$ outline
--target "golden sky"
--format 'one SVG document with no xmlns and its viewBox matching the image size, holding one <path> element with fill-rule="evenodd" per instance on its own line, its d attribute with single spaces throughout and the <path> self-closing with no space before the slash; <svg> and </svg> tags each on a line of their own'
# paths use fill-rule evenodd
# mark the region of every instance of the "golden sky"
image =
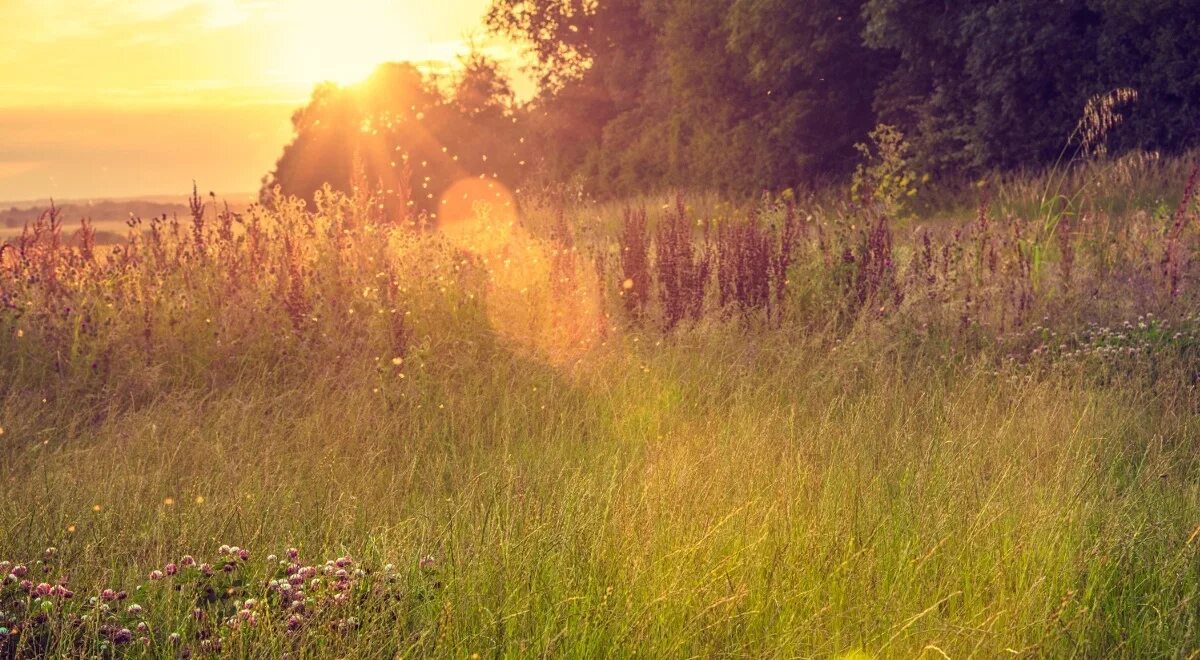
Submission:
<svg viewBox="0 0 1200 660">
<path fill-rule="evenodd" d="M 471 38 L 502 59 L 511 57 L 511 47 L 485 40 L 481 20 L 490 0 L 0 0 L 0 196 L 1 200 L 119 197 L 187 192 L 194 178 L 204 188 L 226 193 L 254 191 L 290 136 L 289 115 L 322 79 L 348 83 L 363 78 L 380 62 L 394 60 L 425 62 L 434 69 L 453 62 Z"/>
</svg>

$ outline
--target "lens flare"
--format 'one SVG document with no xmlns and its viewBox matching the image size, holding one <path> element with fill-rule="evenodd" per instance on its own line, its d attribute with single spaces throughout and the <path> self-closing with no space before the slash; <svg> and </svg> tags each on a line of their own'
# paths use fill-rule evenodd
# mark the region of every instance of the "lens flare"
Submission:
<svg viewBox="0 0 1200 660">
<path fill-rule="evenodd" d="M 560 238 L 546 239 L 532 235 L 521 225 L 513 194 L 497 180 L 485 178 L 462 179 L 448 189 L 439 203 L 439 228 L 451 244 L 475 257 L 487 273 L 487 318 L 494 331 L 517 350 L 528 353 L 559 367 L 573 366 L 607 336 L 608 324 L 600 297 L 600 283 L 590 263 L 567 241 Z"/>
<path fill-rule="evenodd" d="M 438 208 L 439 227 L 448 240 L 458 248 L 483 257 L 487 257 L 511 244 L 518 224 L 515 201 L 511 192 L 501 183 L 493 179 L 467 178 L 454 183 L 442 196 Z"/>
</svg>

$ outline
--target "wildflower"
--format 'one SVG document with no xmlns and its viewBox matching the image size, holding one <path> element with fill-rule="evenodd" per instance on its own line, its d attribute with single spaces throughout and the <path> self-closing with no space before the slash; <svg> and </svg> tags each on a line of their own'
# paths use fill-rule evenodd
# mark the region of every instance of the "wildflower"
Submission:
<svg viewBox="0 0 1200 660">
<path fill-rule="evenodd" d="M 181 636 L 177 633 L 171 633 L 168 637 L 169 642 L 172 644 L 177 644 L 181 641 Z"/>
<path fill-rule="evenodd" d="M 165 574 L 169 576 L 175 575 L 177 573 L 178 569 L 176 564 L 172 562 L 165 564 L 164 570 Z"/>
<path fill-rule="evenodd" d="M 180 563 L 182 566 L 189 567 L 195 565 L 195 559 L 190 555 L 186 555 L 180 559 Z"/>
<path fill-rule="evenodd" d="M 135 603 L 131 605 L 127 608 L 127 613 L 134 616 L 137 616 L 141 614 L 143 610 L 141 606 Z"/>
<path fill-rule="evenodd" d="M 113 634 L 112 641 L 116 644 L 123 644 L 131 642 L 133 638 L 133 634 L 128 628 L 124 628 Z"/>
<path fill-rule="evenodd" d="M 102 510 L 102 506 L 99 504 L 94 504 L 92 508 L 93 512 L 99 512 Z"/>
<path fill-rule="evenodd" d="M 170 497 L 166 497 L 163 501 L 164 505 L 169 507 L 174 505 L 176 503 L 175 502 L 174 498 Z"/>
<path fill-rule="evenodd" d="M 38 596 L 41 597 L 49 596 L 51 592 L 51 586 L 47 583 L 40 583 L 34 588 L 33 593 Z"/>
<path fill-rule="evenodd" d="M 243 548 L 237 552 L 239 559 L 243 561 L 248 561 L 250 555 L 249 551 Z"/>
<path fill-rule="evenodd" d="M 140 633 L 144 633 L 148 632 L 149 628 L 148 624 L 145 622 L 139 622 L 136 627 L 136 630 Z"/>
<path fill-rule="evenodd" d="M 213 568 L 211 564 L 207 563 L 200 564 L 200 571 L 204 576 L 208 577 L 213 575 Z"/>
<path fill-rule="evenodd" d="M 420 569 L 430 569 L 434 568 L 436 562 L 435 558 L 431 555 L 426 555 L 420 559 L 419 564 Z"/>
<path fill-rule="evenodd" d="M 149 579 L 152 581 L 157 581 L 163 579 L 164 575 L 163 571 L 157 570 L 152 570 L 149 575 Z"/>
<path fill-rule="evenodd" d="M 28 592 L 32 590 L 34 585 L 31 581 L 26 579 L 27 580 L 21 580 L 19 584 L 19 589 L 23 591 Z"/>
<path fill-rule="evenodd" d="M 219 549 L 218 548 L 218 553 L 222 555 L 228 555 L 231 551 L 230 546 L 226 545 L 221 545 Z"/>
<path fill-rule="evenodd" d="M 287 549 L 286 554 L 287 558 L 293 562 L 297 560 L 299 556 L 299 552 L 295 547 Z"/>
<path fill-rule="evenodd" d="M 116 592 L 112 589 L 105 588 L 101 593 L 100 598 L 105 601 L 111 601 L 116 600 L 117 596 Z"/>
<path fill-rule="evenodd" d="M 195 503 L 198 504 L 204 504 L 205 500 L 204 496 L 201 495 L 197 495 L 195 499 Z"/>
<path fill-rule="evenodd" d="M 27 567 L 23 565 L 18 564 L 12 568 L 11 574 L 19 578 L 24 577 L 27 573 Z"/>
</svg>

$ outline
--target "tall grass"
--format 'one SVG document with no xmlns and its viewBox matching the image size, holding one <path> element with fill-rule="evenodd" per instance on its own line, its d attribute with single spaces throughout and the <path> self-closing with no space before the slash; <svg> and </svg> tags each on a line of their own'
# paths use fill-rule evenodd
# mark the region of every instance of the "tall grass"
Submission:
<svg viewBox="0 0 1200 660">
<path fill-rule="evenodd" d="M 1194 223 L 1190 199 L 1171 212 L 1095 210 L 1069 232 L 1073 263 L 1067 277 L 1056 242 L 1046 280 L 1032 282 L 1026 250 L 1033 223 L 985 203 L 972 219 L 900 232 L 878 208 L 770 200 L 741 211 L 670 201 L 666 208 L 568 207 L 524 205 L 521 218 L 481 201 L 459 229 L 392 225 L 372 214 L 373 200 L 326 194 L 312 210 L 286 199 L 239 215 L 194 198 L 192 218 L 133 222 L 131 242 L 107 254 L 68 245 L 49 216 L 0 255 L 0 559 L 25 569 L 0 588 L 0 655 L 471 656 L 845 656 L 1175 656 L 1200 647 L 1197 454 Z M 1160 266 L 1169 247 L 1180 257 L 1177 288 Z M 213 566 L 212 577 L 180 563 L 185 553 Z M 292 595 L 289 573 L 303 574 L 299 607 Z M 218 550 L 224 543 L 249 551 L 245 561 Z"/>
</svg>

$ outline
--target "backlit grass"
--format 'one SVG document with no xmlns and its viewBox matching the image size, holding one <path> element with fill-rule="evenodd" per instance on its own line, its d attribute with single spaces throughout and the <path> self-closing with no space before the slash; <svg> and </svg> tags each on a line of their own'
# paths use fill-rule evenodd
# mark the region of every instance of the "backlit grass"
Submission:
<svg viewBox="0 0 1200 660">
<path fill-rule="evenodd" d="M 921 326 L 915 295 L 889 317 L 814 312 L 846 292 L 817 275 L 815 241 L 792 272 L 795 301 L 781 320 L 714 312 L 669 331 L 623 319 L 614 264 L 596 271 L 590 254 L 521 234 L 477 252 L 407 228 L 380 229 L 338 205 L 307 231 L 295 211 L 262 212 L 261 252 L 254 252 L 255 229 L 238 228 L 197 255 L 183 230 L 179 254 L 109 269 L 58 261 L 60 292 L 4 256 L 10 307 L 0 323 L 3 376 L 0 404 L 0 558 L 24 569 L 0 589 L 0 655 L 221 653 L 244 656 L 802 656 L 1185 656 L 1199 645 L 1196 599 L 1200 578 L 1193 318 L 1181 313 L 1087 330 L 1072 314 L 1000 332 L 981 325 L 955 335 L 938 324 Z M 565 255 L 529 271 L 526 281 L 505 269 Z M 246 560 L 220 553 L 223 544 L 247 550 Z"/>
</svg>

